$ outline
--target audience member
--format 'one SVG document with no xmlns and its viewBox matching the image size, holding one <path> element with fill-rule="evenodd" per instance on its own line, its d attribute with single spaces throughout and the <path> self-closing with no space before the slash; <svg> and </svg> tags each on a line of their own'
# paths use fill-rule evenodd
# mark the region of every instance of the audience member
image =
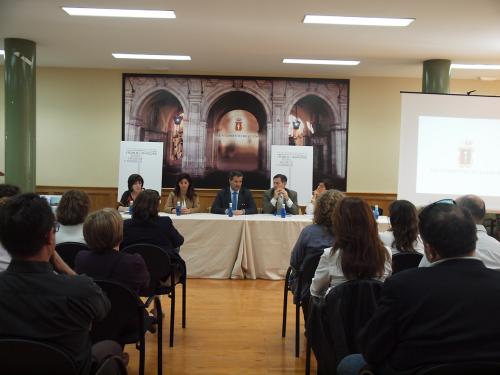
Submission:
<svg viewBox="0 0 500 375">
<path fill-rule="evenodd" d="M 379 233 L 381 239 L 385 246 L 390 247 L 393 255 L 397 253 L 410 253 L 415 252 L 424 253 L 423 244 L 418 233 L 418 219 L 416 207 L 410 202 L 406 200 L 396 200 L 389 205 L 389 214 L 391 226 L 389 230 Z"/>
<path fill-rule="evenodd" d="M 316 189 L 313 191 L 310 202 L 307 205 L 305 209 L 305 214 L 309 215 L 313 215 L 315 206 L 317 200 L 321 194 L 328 190 L 333 189 L 333 185 L 329 179 L 322 179 L 318 184 Z"/>
<path fill-rule="evenodd" d="M 181 211 L 182 214 L 186 214 L 195 213 L 199 212 L 199 198 L 192 184 L 191 178 L 189 174 L 181 173 L 177 179 L 175 187 L 173 191 L 169 194 L 165 208 L 166 213 L 175 213 L 177 203 L 180 203 Z"/>
<path fill-rule="evenodd" d="M 56 234 L 56 244 L 67 242 L 75 242 L 86 243 L 83 234 L 83 223 L 88 214 L 90 207 L 90 200 L 88 196 L 85 192 L 77 190 L 68 190 L 63 194 L 56 211 L 57 220 L 60 226 Z"/>
<path fill-rule="evenodd" d="M 234 215 L 257 214 L 257 209 L 250 190 L 242 186 L 243 182 L 243 174 L 239 171 L 233 171 L 229 173 L 229 187 L 224 188 L 219 191 L 211 207 L 211 212 L 217 214 L 227 214 L 230 205 Z"/>
<path fill-rule="evenodd" d="M 363 199 L 346 197 L 337 203 L 333 215 L 333 231 L 335 238 L 333 246 L 325 249 L 319 263 L 310 288 L 311 295 L 319 297 L 325 296 L 330 288 L 349 280 L 374 278 L 382 281 L 391 274 L 391 254 L 390 249 L 385 247 L 378 236 L 377 225 L 369 205 Z"/>
<path fill-rule="evenodd" d="M 125 220 L 123 234 L 123 240 L 120 247 L 123 248 L 133 244 L 144 243 L 156 245 L 162 248 L 170 257 L 172 263 L 176 264 L 179 270 L 178 277 L 185 277 L 185 263 L 178 253 L 179 247 L 183 244 L 184 240 L 183 236 L 177 231 L 173 224 L 171 219 L 167 216 L 161 217 L 158 214 L 160 199 L 158 192 L 154 190 L 147 189 L 140 193 L 134 203 L 134 208 L 131 219 Z M 165 277 L 170 276 L 166 273 Z"/>
<path fill-rule="evenodd" d="M 296 243 L 292 251 L 290 264 L 293 268 L 289 282 L 292 290 L 295 296 L 295 302 L 301 300 L 305 318 L 308 310 L 308 302 L 310 294 L 310 282 L 303 284 L 302 289 L 301 296 L 296 296 L 296 271 L 301 270 L 305 259 L 323 254 L 325 248 L 332 246 L 334 238 L 332 219 L 334 209 L 337 202 L 344 198 L 344 194 L 336 190 L 328 190 L 317 199 L 313 223 L 302 230 Z"/>
<path fill-rule="evenodd" d="M 7 201 L 7 199 L 20 193 L 19 187 L 13 185 L 5 184 L 0 184 L 0 206 Z M 9 264 L 10 264 L 11 258 L 9 254 L 0 242 L 0 272 L 6 270 Z"/>
<path fill-rule="evenodd" d="M 500 242 L 487 234 L 486 228 L 482 224 L 486 212 L 485 203 L 481 198 L 475 195 L 466 195 L 456 199 L 456 204 L 460 207 L 467 209 L 471 214 L 476 226 L 476 230 L 477 240 L 475 248 L 475 256 L 482 260 L 486 267 L 489 268 L 499 270 L 500 268 Z M 429 260 L 424 256 L 421 261 L 419 267 L 426 267 L 430 265 Z"/>
<path fill-rule="evenodd" d="M 107 208 L 91 213 L 86 219 L 83 228 L 83 233 L 86 241 L 91 251 L 80 251 L 77 255 L 75 261 L 75 271 L 80 274 L 84 273 L 94 279 L 110 280 L 118 282 L 128 287 L 135 292 L 139 294 L 147 289 L 149 285 L 150 276 L 143 258 L 138 254 L 131 254 L 119 252 L 119 246 L 123 238 L 123 221 L 119 213 L 115 209 Z"/>
<path fill-rule="evenodd" d="M 142 177 L 138 174 L 131 174 L 128 179 L 128 189 L 123 193 L 119 203 L 120 206 L 128 207 L 132 203 L 133 203 L 142 190 L 143 192 L 144 181 Z"/>
<path fill-rule="evenodd" d="M 9 199 L 0 209 L 0 240 L 13 259 L 6 271 L 0 273 L 0 313 L 2 317 L 0 325 L 0 336 L 4 338 L 12 337 L 41 341 L 61 348 L 73 359 L 79 374 L 94 373 L 102 361 L 109 355 L 122 353 L 121 347 L 117 343 L 110 341 L 101 342 L 91 346 L 89 328 L 93 321 L 103 319 L 110 309 L 110 302 L 99 287 L 87 276 L 78 276 L 55 254 L 55 217 L 46 200 L 35 194 L 30 193 L 18 195 Z"/>
<path fill-rule="evenodd" d="M 273 187 L 264 193 L 263 202 L 263 213 L 272 214 L 280 213 L 281 209 L 285 204 L 286 212 L 294 215 L 299 213 L 299 208 L 297 202 L 297 193 L 294 191 L 286 188 L 287 178 L 284 174 L 278 174 L 273 177 Z"/>
<path fill-rule="evenodd" d="M 500 273 L 486 268 L 483 262 L 473 255 L 477 238 L 476 227 L 469 211 L 454 205 L 452 200 L 443 200 L 424 207 L 419 216 L 419 228 L 424 244 L 425 252 L 432 263 L 431 267 L 410 269 L 396 274 L 385 282 L 375 313 L 360 335 L 361 354 L 348 356 L 339 365 L 339 374 L 357 374 L 360 368 L 367 362 L 377 374 L 414 374 L 427 366 L 445 363 L 461 363 L 469 361 L 491 361 L 500 362 L 500 327 L 497 322 L 500 311 Z"/>
</svg>

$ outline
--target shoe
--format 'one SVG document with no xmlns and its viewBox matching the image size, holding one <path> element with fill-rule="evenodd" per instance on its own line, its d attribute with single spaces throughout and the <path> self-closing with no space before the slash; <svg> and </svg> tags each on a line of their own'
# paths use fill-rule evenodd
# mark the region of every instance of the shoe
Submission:
<svg viewBox="0 0 500 375">
<path fill-rule="evenodd" d="M 122 352 L 121 356 L 122 358 L 123 364 L 124 362 L 125 367 L 127 367 L 129 363 L 129 354 L 126 352 Z"/>
</svg>

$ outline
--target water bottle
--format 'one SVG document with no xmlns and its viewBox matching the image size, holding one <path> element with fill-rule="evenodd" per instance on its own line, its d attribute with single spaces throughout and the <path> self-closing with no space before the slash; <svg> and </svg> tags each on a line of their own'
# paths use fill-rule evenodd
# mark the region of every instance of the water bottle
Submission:
<svg viewBox="0 0 500 375">
<path fill-rule="evenodd" d="M 375 205 L 374 209 L 373 210 L 374 217 L 377 222 L 378 219 L 380 214 L 379 213 L 379 209 L 378 205 Z"/>
<path fill-rule="evenodd" d="M 129 203 L 128 212 L 131 216 L 133 212 L 133 201 L 130 201 Z"/>
<path fill-rule="evenodd" d="M 286 218 L 286 212 L 285 203 L 283 203 L 281 207 L 280 213 L 281 217 L 282 218 Z"/>
<path fill-rule="evenodd" d="M 229 205 L 227 212 L 228 217 L 232 217 L 233 216 L 232 205 L 230 202 Z"/>
<path fill-rule="evenodd" d="M 179 216 L 181 215 L 181 205 L 180 201 L 177 201 L 176 207 L 175 210 L 176 215 Z"/>
</svg>

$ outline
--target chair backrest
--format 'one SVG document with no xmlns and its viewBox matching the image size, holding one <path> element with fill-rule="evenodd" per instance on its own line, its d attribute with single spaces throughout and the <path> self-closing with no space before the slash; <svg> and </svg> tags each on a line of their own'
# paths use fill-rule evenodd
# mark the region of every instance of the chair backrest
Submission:
<svg viewBox="0 0 500 375">
<path fill-rule="evenodd" d="M 414 252 L 416 253 L 397 253 L 392 255 L 392 273 L 394 274 L 401 271 L 412 268 L 417 268 L 423 256 L 421 253 Z"/>
<path fill-rule="evenodd" d="M 102 365 L 98 368 L 94 375 L 107 375 L 111 374 L 116 375 L 127 375 L 127 370 L 125 365 L 122 360 L 121 356 L 114 355 L 106 359 Z"/>
<path fill-rule="evenodd" d="M 321 257 L 322 253 L 311 255 L 306 256 L 304 260 L 302 265 L 302 269 L 299 271 L 297 289 L 297 295 L 301 295 L 304 288 L 311 284 L 311 281 L 314 276 L 317 267 Z"/>
<path fill-rule="evenodd" d="M 43 374 L 60 375 L 66 375 L 79 374 L 74 362 L 67 354 L 58 348 L 46 343 L 23 339 L 0 339 L 0 361 L 1 373 L 8 374 L 39 375 Z"/>
<path fill-rule="evenodd" d="M 432 366 L 427 367 L 421 370 L 416 373 L 418 375 L 467 375 L 472 374 L 491 375 L 495 375 L 500 374 L 500 362 L 481 362 L 464 362 L 456 363 L 440 364 Z"/>
<path fill-rule="evenodd" d="M 74 269 L 76 255 L 83 250 L 89 250 L 88 246 L 85 244 L 77 242 L 63 242 L 56 245 L 56 250 L 61 257 L 70 267 Z"/>
<path fill-rule="evenodd" d="M 144 332 L 144 318 L 145 308 L 138 296 L 131 290 L 127 287 L 117 282 L 105 280 L 94 280 L 106 294 L 111 303 L 111 310 L 104 320 L 93 323 L 91 331 L 91 338 L 94 343 L 100 341 L 108 339 L 117 341 L 122 344 L 134 342 L 138 341 L 140 332 Z"/>
<path fill-rule="evenodd" d="M 128 246 L 121 250 L 121 251 L 134 254 L 140 254 L 144 260 L 150 274 L 149 293 L 144 293 L 147 295 L 153 295 L 160 285 L 160 282 L 170 275 L 172 268 L 170 257 L 163 249 L 156 245 L 141 243 L 143 244 L 135 244 Z"/>
</svg>

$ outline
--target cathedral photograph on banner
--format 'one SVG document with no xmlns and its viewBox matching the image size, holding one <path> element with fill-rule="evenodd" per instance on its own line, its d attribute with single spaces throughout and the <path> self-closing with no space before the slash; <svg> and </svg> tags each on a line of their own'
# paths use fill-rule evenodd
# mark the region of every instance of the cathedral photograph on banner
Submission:
<svg viewBox="0 0 500 375">
<path fill-rule="evenodd" d="M 191 174 L 196 187 L 204 188 L 219 188 L 227 183 L 227 173 L 232 170 L 240 170 L 245 174 L 245 186 L 255 189 L 267 189 L 270 185 L 271 145 L 313 146 L 313 185 L 323 178 L 329 178 L 337 189 L 346 190 L 347 142 L 349 94 L 349 81 L 333 79 L 266 78 L 128 74 L 123 74 L 123 116 L 122 141 L 163 142 L 163 158 L 162 187 L 174 187 L 176 176 L 182 172 Z"/>
</svg>

